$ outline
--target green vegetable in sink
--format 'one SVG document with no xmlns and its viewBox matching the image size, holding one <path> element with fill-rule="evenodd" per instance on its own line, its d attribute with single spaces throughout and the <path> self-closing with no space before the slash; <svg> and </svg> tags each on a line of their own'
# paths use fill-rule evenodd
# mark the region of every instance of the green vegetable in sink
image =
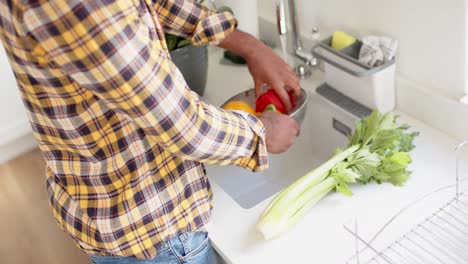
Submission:
<svg viewBox="0 0 468 264">
<path fill-rule="evenodd" d="M 168 33 L 165 33 L 165 38 L 169 52 L 177 49 L 182 48 L 191 44 L 191 40 L 182 38 Z"/>
<path fill-rule="evenodd" d="M 332 157 L 320 166 L 303 176 L 291 185 L 279 193 L 269 204 L 261 216 L 257 225 L 257 229 L 267 240 L 276 237 L 289 229 L 303 217 L 311 208 L 331 191 L 335 189 L 345 195 L 351 196 L 352 192 L 348 185 L 350 183 L 389 182 L 397 186 L 403 185 L 409 177 L 411 172 L 406 169 L 411 161 L 409 153 L 414 147 L 413 140 L 419 133 L 415 132 L 411 133 L 407 132 L 409 126 L 405 125 L 397 127 L 396 116 L 390 112 L 384 115 L 375 110 L 370 116 L 357 122 L 355 133 L 351 136 L 347 149 L 337 149 Z"/>
<path fill-rule="evenodd" d="M 165 36 L 166 41 L 169 51 L 176 49 L 179 42 L 182 38 L 179 37 L 171 34 L 166 33 Z"/>
<path fill-rule="evenodd" d="M 179 41 L 177 45 L 177 48 L 182 48 L 191 44 L 191 40 L 187 39 L 182 39 L 184 40 Z"/>
</svg>

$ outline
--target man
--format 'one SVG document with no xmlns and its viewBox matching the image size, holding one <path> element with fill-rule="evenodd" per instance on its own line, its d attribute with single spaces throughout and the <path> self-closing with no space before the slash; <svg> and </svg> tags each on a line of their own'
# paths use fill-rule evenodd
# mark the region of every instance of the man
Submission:
<svg viewBox="0 0 468 264">
<path fill-rule="evenodd" d="M 278 153 L 285 151 L 290 147 L 298 133 L 298 125 L 290 117 L 269 112 L 258 118 L 246 113 L 229 112 L 207 104 L 188 88 L 182 76 L 170 58 L 164 38 L 164 31 L 190 39 L 196 45 L 211 43 L 236 52 L 247 60 L 257 91 L 266 83 L 277 91 L 289 110 L 287 88 L 299 93 L 299 81 L 287 64 L 270 49 L 250 35 L 235 29 L 235 19 L 228 13 L 217 14 L 192 1 L 173 0 L 42 0 L 34 1 L 0 0 L 0 36 L 9 57 L 35 136 L 47 162 L 47 188 L 54 215 L 62 229 L 70 235 L 78 246 L 88 254 L 94 263 L 210 263 L 211 252 L 205 227 L 210 218 L 212 192 L 201 163 L 240 166 L 255 171 L 267 168 L 267 152 Z"/>
</svg>

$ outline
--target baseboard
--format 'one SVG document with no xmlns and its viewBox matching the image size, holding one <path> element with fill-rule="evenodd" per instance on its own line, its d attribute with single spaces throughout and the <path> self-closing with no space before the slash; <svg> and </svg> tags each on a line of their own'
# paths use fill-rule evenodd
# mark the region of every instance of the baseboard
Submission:
<svg viewBox="0 0 468 264">
<path fill-rule="evenodd" d="M 9 143 L 32 132 L 31 127 L 29 121 L 25 118 L 23 118 L 14 123 L 8 124 L 2 124 L 2 126 L 0 129 L 0 147 Z"/>
<path fill-rule="evenodd" d="M 0 145 L 0 164 L 2 164 L 17 157 L 18 156 L 31 150 L 37 147 L 36 141 L 32 133 L 28 133 L 24 135 L 13 140 L 6 144 Z"/>
</svg>

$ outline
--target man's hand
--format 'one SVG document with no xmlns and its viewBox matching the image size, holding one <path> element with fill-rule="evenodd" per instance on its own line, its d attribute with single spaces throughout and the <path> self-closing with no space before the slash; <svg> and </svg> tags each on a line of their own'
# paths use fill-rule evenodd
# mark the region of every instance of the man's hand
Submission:
<svg viewBox="0 0 468 264">
<path fill-rule="evenodd" d="M 299 78 L 295 74 L 291 67 L 269 47 L 262 42 L 250 35 L 236 29 L 221 42 L 219 46 L 232 51 L 242 56 L 247 62 L 249 70 L 254 80 L 256 95 L 258 97 L 264 84 L 268 85 L 276 91 L 281 98 L 288 112 L 292 110 L 290 101 L 287 91 L 292 90 L 296 96 L 299 96 L 300 90 Z"/>
<path fill-rule="evenodd" d="M 275 90 L 282 100 L 287 111 L 290 112 L 292 108 L 287 91 L 292 90 L 297 97 L 300 93 L 300 88 L 299 79 L 290 66 L 270 48 L 262 43 L 256 52 L 246 58 L 249 70 L 254 80 L 256 97 L 260 96 L 259 95 L 265 83 Z"/>
<path fill-rule="evenodd" d="M 266 134 L 265 138 L 266 142 L 267 151 L 274 154 L 281 153 L 287 151 L 293 144 L 296 138 L 299 134 L 299 126 L 296 121 L 292 118 L 286 115 L 276 113 L 272 111 L 265 111 L 259 118 L 265 126 Z"/>
</svg>

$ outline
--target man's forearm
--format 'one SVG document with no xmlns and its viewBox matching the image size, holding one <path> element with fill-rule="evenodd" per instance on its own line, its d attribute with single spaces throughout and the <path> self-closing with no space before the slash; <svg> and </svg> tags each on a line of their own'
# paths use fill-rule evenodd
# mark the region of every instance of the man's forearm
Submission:
<svg viewBox="0 0 468 264">
<path fill-rule="evenodd" d="M 256 50 L 257 51 L 265 46 L 265 44 L 256 38 L 249 34 L 237 29 L 233 29 L 235 30 L 225 38 L 219 45 L 219 46 L 223 48 L 231 51 L 241 56 L 247 60 L 254 55 Z"/>
</svg>

